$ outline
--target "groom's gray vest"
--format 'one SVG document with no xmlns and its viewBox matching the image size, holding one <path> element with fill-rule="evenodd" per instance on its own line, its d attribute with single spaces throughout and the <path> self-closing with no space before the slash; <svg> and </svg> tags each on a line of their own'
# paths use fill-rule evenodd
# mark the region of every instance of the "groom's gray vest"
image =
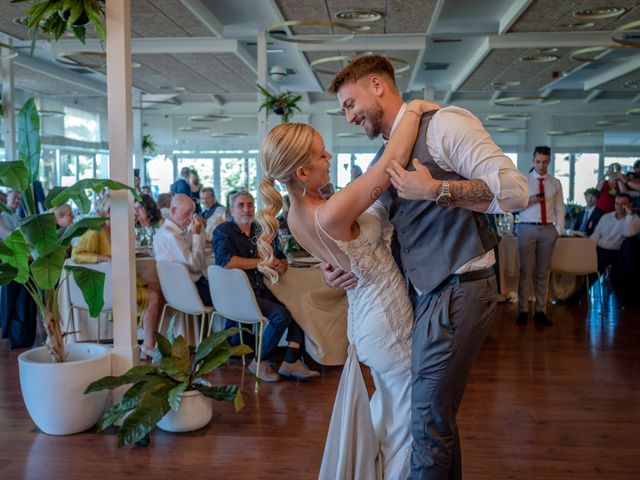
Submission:
<svg viewBox="0 0 640 480">
<path fill-rule="evenodd" d="M 413 286 L 424 293 L 431 292 L 462 265 L 494 248 L 498 242 L 497 237 L 484 214 L 453 206 L 442 208 L 437 206 L 435 202 L 420 200 L 407 200 L 398 197 L 396 189 L 392 185 L 380 199 L 389 213 L 389 218 L 395 228 L 393 251 L 397 262 L 399 251 L 404 274 Z M 429 153 L 426 143 L 426 134 L 429 123 L 436 110 L 422 116 L 416 143 L 410 158 L 416 158 L 427 167 L 433 178 L 440 180 L 465 180 L 456 173 L 443 170 L 435 162 Z M 385 148 L 382 147 L 372 162 L 377 161 Z M 410 161 L 407 170 L 415 170 Z"/>
</svg>

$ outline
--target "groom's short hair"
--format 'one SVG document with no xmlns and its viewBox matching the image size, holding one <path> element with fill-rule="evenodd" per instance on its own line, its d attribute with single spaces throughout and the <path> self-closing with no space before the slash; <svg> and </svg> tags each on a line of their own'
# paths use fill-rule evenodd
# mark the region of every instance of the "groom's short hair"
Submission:
<svg viewBox="0 0 640 480">
<path fill-rule="evenodd" d="M 378 55 L 364 55 L 354 59 L 352 62 L 339 72 L 336 75 L 328 88 L 328 92 L 335 95 L 344 83 L 354 83 L 367 76 L 373 74 L 380 74 L 386 77 L 396 89 L 395 74 L 393 65 L 386 57 Z"/>
</svg>

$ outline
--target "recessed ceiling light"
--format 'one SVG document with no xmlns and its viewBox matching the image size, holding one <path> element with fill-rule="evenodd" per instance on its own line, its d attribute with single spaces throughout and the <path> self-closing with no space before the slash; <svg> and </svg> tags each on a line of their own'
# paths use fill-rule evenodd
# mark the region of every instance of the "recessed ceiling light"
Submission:
<svg viewBox="0 0 640 480">
<path fill-rule="evenodd" d="M 337 74 L 343 67 L 344 63 L 349 63 L 358 56 L 349 56 L 342 55 L 338 56 L 333 56 L 323 57 L 315 60 L 310 63 L 311 68 L 318 73 L 333 75 Z M 407 61 L 403 59 L 389 56 L 385 57 L 391 62 L 394 68 L 394 72 L 397 74 L 408 71 L 411 67 Z M 325 68 L 324 65 L 332 63 L 339 63 L 339 65 L 333 68 Z"/>
<path fill-rule="evenodd" d="M 600 63 L 609 62 L 622 61 L 629 60 L 625 57 L 606 57 L 602 58 L 601 55 L 616 47 L 600 46 L 588 47 L 575 50 L 570 53 L 570 59 L 575 61 L 584 62 Z"/>
<path fill-rule="evenodd" d="M 179 92 L 182 92 L 186 90 L 186 87 L 182 86 L 178 86 L 164 85 L 166 86 L 162 86 L 156 87 L 160 90 L 165 91 Z"/>
<path fill-rule="evenodd" d="M 324 111 L 326 114 L 336 116 L 344 116 L 345 114 L 344 110 L 343 110 L 340 108 L 335 108 Z"/>
<path fill-rule="evenodd" d="M 612 119 L 614 120 L 601 120 L 596 122 L 596 125 L 601 126 L 608 126 L 623 125 L 627 125 L 631 123 L 627 120 L 618 120 Z"/>
<path fill-rule="evenodd" d="M 380 20 L 384 16 L 380 13 L 375 11 L 365 10 L 349 10 L 338 12 L 335 16 L 335 18 L 345 21 L 360 23 L 367 23 L 376 21 Z"/>
<path fill-rule="evenodd" d="M 640 115 L 640 108 L 634 108 L 632 109 L 631 109 L 626 112 L 628 116 L 629 115 Z"/>
<path fill-rule="evenodd" d="M 577 30 L 585 30 L 591 28 L 595 26 L 595 22 L 575 22 L 577 23 L 563 24 L 560 26 L 570 28 L 572 29 Z"/>
<path fill-rule="evenodd" d="M 217 133 L 212 133 L 208 136 L 216 138 L 225 137 L 239 137 L 248 136 L 248 133 L 240 132 L 215 132 Z"/>
<path fill-rule="evenodd" d="M 640 48 L 640 21 L 634 21 L 616 28 L 611 36 L 611 40 L 624 46 L 636 48 Z"/>
<path fill-rule="evenodd" d="M 591 20 L 596 20 L 617 17 L 621 15 L 626 12 L 626 9 L 622 7 L 597 7 L 578 11 L 573 13 L 573 16 L 580 19 Z"/>
<path fill-rule="evenodd" d="M 207 127 L 195 126 L 188 126 L 186 127 L 181 127 L 180 126 L 179 131 L 186 132 L 194 132 L 207 131 L 211 129 Z"/>
<path fill-rule="evenodd" d="M 549 105 L 559 103 L 559 100 L 546 97 L 538 96 L 517 96 L 515 97 L 509 97 L 499 98 L 495 100 L 493 104 L 503 106 L 522 107 L 538 105 Z"/>
<path fill-rule="evenodd" d="M 522 83 L 519 81 L 494 81 L 489 84 L 493 87 L 493 88 L 501 90 L 507 89 L 513 87 L 519 86 Z"/>
<path fill-rule="evenodd" d="M 533 63 L 547 63 L 555 61 L 560 57 L 556 55 L 528 55 L 526 56 L 520 57 L 520 61 L 524 62 Z"/>
<path fill-rule="evenodd" d="M 199 122 L 219 122 L 230 121 L 231 117 L 225 115 L 217 114 L 211 114 L 207 115 L 200 115 L 188 117 L 190 121 Z"/>
<path fill-rule="evenodd" d="M 555 47 L 551 47 L 549 48 L 542 48 L 537 50 L 538 53 L 546 55 L 555 53 L 559 51 L 559 49 Z"/>
<path fill-rule="evenodd" d="M 493 114 L 488 116 L 486 120 L 493 121 L 511 121 L 521 119 L 526 119 L 530 118 L 530 114 L 524 113 L 508 113 L 506 114 Z"/>
<path fill-rule="evenodd" d="M 559 136 L 564 135 L 568 132 L 565 131 L 559 130 L 551 130 L 546 132 L 546 134 L 550 136 Z"/>
<path fill-rule="evenodd" d="M 570 135 L 581 136 L 588 136 L 601 133 L 603 132 L 600 130 L 577 130 L 579 131 L 568 132 L 566 133 Z"/>
<path fill-rule="evenodd" d="M 497 127 L 493 130 L 500 133 L 515 132 L 523 132 L 527 131 L 527 129 L 518 127 L 519 128 L 503 127 Z"/>
</svg>

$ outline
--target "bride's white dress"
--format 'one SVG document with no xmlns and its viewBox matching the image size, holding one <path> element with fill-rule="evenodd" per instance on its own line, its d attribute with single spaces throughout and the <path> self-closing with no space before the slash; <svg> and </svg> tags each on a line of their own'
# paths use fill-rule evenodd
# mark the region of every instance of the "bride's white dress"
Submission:
<svg viewBox="0 0 640 480">
<path fill-rule="evenodd" d="M 383 240 L 380 220 L 374 215 L 365 213 L 357 219 L 361 232 L 357 239 L 346 242 L 331 239 L 316 221 L 317 233 L 337 263 L 339 252 L 333 253 L 336 245 L 349 260 L 351 269 L 358 277 L 358 286 L 349 291 L 348 336 L 350 344 L 347 358 L 338 388 L 319 476 L 319 480 L 403 480 L 408 477 L 411 442 L 410 387 L 411 330 L 413 319 L 412 307 L 406 292 L 405 282 Z M 369 401 L 359 361 L 370 367 L 375 385 L 375 392 Z"/>
</svg>

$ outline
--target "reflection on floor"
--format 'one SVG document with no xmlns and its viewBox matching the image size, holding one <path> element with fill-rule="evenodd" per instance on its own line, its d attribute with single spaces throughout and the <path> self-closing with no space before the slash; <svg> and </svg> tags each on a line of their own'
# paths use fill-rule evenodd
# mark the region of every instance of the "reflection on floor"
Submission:
<svg viewBox="0 0 640 480">
<path fill-rule="evenodd" d="M 458 417 L 463 446 L 464 478 L 474 480 L 519 479 L 637 479 L 640 466 L 640 311 L 621 310 L 610 297 L 605 311 L 595 299 L 590 311 L 584 306 L 553 305 L 547 310 L 555 325 L 551 327 L 515 326 L 516 306 L 500 304 L 498 318 L 477 360 Z M 276 384 L 263 384 L 260 394 L 253 395 L 251 377 L 240 372 L 238 362 L 226 367 L 212 379 L 217 382 L 241 383 L 246 394 L 246 409 L 236 415 L 229 404 L 215 403 L 215 418 L 208 427 L 190 434 L 171 434 L 155 431 L 150 448 L 116 448 L 113 430 L 101 435 L 91 431 L 69 437 L 54 437 L 39 433 L 30 420 L 22 403 L 17 375 L 17 351 L 8 351 L 5 343 L 0 344 L 0 477 L 10 479 L 94 479 L 115 478 L 156 479 L 160 478 L 313 479 L 317 477 L 340 368 L 325 368 L 323 377 L 317 381 L 286 381 Z"/>
</svg>

